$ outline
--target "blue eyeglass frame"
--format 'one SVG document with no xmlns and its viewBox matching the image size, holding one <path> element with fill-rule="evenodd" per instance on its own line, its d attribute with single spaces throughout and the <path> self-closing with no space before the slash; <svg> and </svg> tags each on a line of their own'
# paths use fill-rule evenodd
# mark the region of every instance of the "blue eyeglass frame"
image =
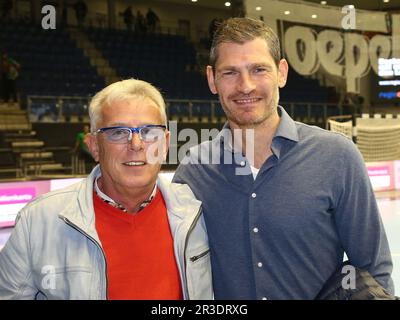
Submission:
<svg viewBox="0 0 400 320">
<path fill-rule="evenodd" d="M 136 127 L 120 126 L 116 126 L 100 128 L 94 132 L 96 133 L 96 134 L 100 132 L 104 133 L 105 132 L 112 129 L 129 129 L 130 131 L 130 136 L 128 137 L 128 141 L 131 141 L 133 133 L 137 133 L 142 141 L 141 130 L 145 128 L 160 128 L 167 129 L 167 126 L 165 125 L 143 125 L 145 126 Z"/>
</svg>

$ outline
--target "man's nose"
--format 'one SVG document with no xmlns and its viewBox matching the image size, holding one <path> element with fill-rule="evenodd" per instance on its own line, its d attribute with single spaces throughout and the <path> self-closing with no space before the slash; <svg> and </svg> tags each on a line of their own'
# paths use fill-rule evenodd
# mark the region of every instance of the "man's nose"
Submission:
<svg viewBox="0 0 400 320">
<path fill-rule="evenodd" d="M 238 90 L 243 93 L 246 94 L 248 94 L 252 92 L 256 87 L 256 85 L 250 74 L 248 72 L 244 72 L 240 74 L 238 86 Z"/>
<path fill-rule="evenodd" d="M 128 144 L 131 149 L 135 151 L 139 151 L 139 150 L 143 149 L 143 142 L 140 138 L 139 134 L 133 131 L 131 139 Z"/>
</svg>

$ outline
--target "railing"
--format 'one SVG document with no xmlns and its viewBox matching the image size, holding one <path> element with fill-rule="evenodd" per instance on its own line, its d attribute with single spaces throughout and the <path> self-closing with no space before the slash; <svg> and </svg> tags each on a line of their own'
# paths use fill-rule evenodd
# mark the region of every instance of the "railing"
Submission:
<svg viewBox="0 0 400 320">
<path fill-rule="evenodd" d="M 49 96 L 28 96 L 28 112 L 31 122 L 89 122 L 88 113 L 88 109 L 90 97 Z M 176 99 L 166 99 L 166 110 L 168 119 L 186 122 L 207 122 L 211 123 L 222 122 L 226 120 L 223 110 L 218 100 L 198 100 Z M 332 103 L 296 102 L 282 102 L 281 104 L 294 120 L 318 125 L 322 127 L 326 127 L 327 119 L 332 116 L 340 116 L 347 113 L 346 106 L 342 106 Z"/>
<path fill-rule="evenodd" d="M 70 122 L 72 118 L 74 122 L 87 122 L 88 108 L 90 97 L 77 96 L 39 96 L 31 95 L 27 97 L 27 107 L 29 118 L 31 122 Z"/>
<path fill-rule="evenodd" d="M 188 36 L 188 31 L 183 28 L 179 26 L 177 20 L 162 19 L 156 26 L 154 31 L 147 30 L 147 34 L 162 34 L 171 35 Z M 108 14 L 99 12 L 89 12 L 83 24 L 84 29 L 85 28 L 106 29 L 110 29 L 109 22 L 109 18 Z M 116 12 L 114 30 L 127 30 L 127 27 L 125 23 L 121 12 Z M 199 40 L 201 36 L 208 35 L 207 29 L 197 26 L 195 32 L 196 34 L 189 38 L 195 39 L 195 35 Z M 77 22 L 73 21 L 67 25 L 70 27 L 77 27 Z M 140 33 L 137 29 L 134 22 L 131 29 L 135 32 Z M 146 15 L 146 12 L 142 12 L 142 14 Z M 136 11 L 134 13 L 136 19 Z M 147 25 L 144 26 L 147 28 Z"/>
</svg>

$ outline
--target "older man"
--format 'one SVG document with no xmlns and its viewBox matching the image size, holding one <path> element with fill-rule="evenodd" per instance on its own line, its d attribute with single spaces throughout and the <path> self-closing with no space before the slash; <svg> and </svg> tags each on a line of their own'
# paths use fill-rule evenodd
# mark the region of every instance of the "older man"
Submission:
<svg viewBox="0 0 400 320">
<path fill-rule="evenodd" d="M 93 99 L 90 105 L 91 132 L 87 137 L 86 141 L 94 159 L 100 163 L 85 180 L 70 187 L 41 196 L 22 209 L 18 216 L 15 228 L 9 240 L 0 254 L 0 299 L 209 299 L 213 297 L 207 237 L 202 215 L 201 203 L 195 198 L 187 185 L 171 184 L 158 176 L 161 164 L 165 160 L 169 143 L 169 133 L 166 127 L 165 105 L 161 94 L 148 83 L 132 79 L 115 83 L 100 91 Z"/>
</svg>

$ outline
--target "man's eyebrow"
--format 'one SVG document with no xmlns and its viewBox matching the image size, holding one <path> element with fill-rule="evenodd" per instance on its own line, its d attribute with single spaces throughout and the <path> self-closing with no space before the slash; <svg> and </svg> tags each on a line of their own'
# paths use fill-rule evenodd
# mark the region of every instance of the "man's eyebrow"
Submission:
<svg viewBox="0 0 400 320">
<path fill-rule="evenodd" d="M 268 69 L 272 69 L 273 68 L 271 64 L 267 63 L 263 63 L 261 62 L 259 63 L 252 63 L 245 66 L 246 69 L 250 69 L 258 67 L 263 67 Z M 242 67 L 226 65 L 219 68 L 217 68 L 217 73 L 218 71 L 233 70 L 240 70 L 241 68 Z"/>
<path fill-rule="evenodd" d="M 236 70 L 240 69 L 236 66 L 223 66 L 219 68 L 217 68 L 217 71 L 232 70 Z"/>
<path fill-rule="evenodd" d="M 272 68 L 271 64 L 265 63 L 253 63 L 255 64 L 251 64 L 250 67 L 250 68 L 259 67 L 263 67 L 268 69 L 272 69 Z"/>
<path fill-rule="evenodd" d="M 130 126 L 125 123 L 119 122 L 115 122 L 117 123 L 113 123 L 109 125 L 109 127 L 120 126 L 128 127 Z"/>
</svg>

